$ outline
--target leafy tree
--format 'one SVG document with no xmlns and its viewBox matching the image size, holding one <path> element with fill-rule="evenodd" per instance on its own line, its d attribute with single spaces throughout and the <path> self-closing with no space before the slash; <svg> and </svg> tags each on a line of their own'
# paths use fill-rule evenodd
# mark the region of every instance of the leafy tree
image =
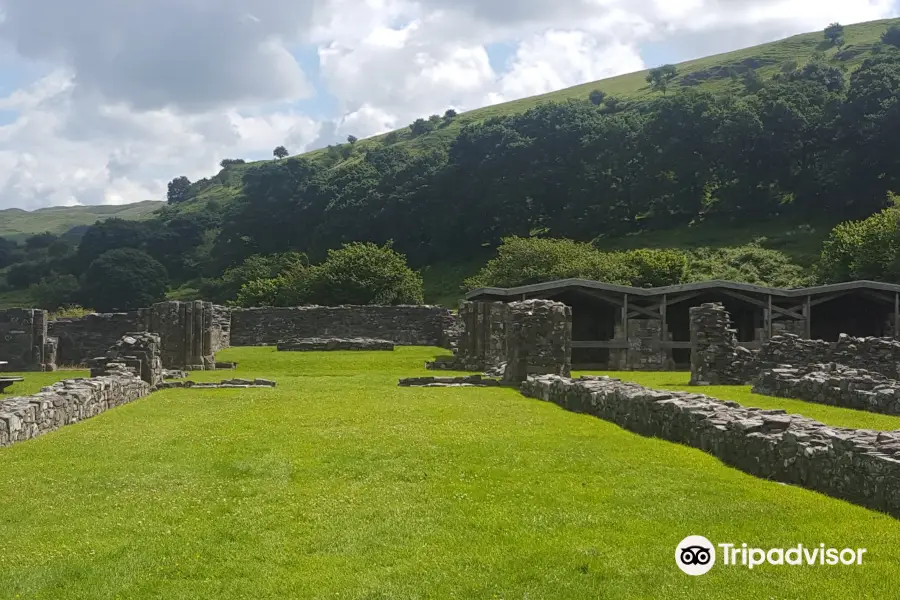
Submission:
<svg viewBox="0 0 900 600">
<path fill-rule="evenodd" d="M 68 274 L 54 274 L 29 287 L 29 294 L 36 302 L 38 307 L 51 311 L 55 311 L 62 307 L 76 305 L 80 300 L 82 292 L 78 279 L 74 275 Z"/>
<path fill-rule="evenodd" d="M 606 92 L 596 89 L 591 91 L 588 97 L 590 102 L 596 106 L 602 105 L 607 96 Z"/>
<path fill-rule="evenodd" d="M 16 243 L 0 236 L 0 269 L 1 269 L 20 261 L 24 258 L 24 254 Z"/>
<path fill-rule="evenodd" d="M 182 202 L 190 198 L 190 191 L 191 181 L 185 176 L 180 176 L 175 178 L 168 184 L 167 199 L 168 203 L 173 204 Z"/>
<path fill-rule="evenodd" d="M 355 144 L 358 140 L 357 136 L 352 135 L 348 135 L 347 137 L 347 141 L 350 145 Z"/>
<path fill-rule="evenodd" d="M 742 81 L 745 90 L 749 93 L 754 94 L 762 89 L 765 85 L 764 80 L 755 69 L 749 69 L 744 73 Z"/>
<path fill-rule="evenodd" d="M 150 236 L 150 228 L 153 226 L 146 222 L 125 220 L 117 218 L 110 218 L 90 226 L 81 239 L 76 255 L 79 274 L 101 255 L 111 250 L 126 248 L 143 249 Z"/>
<path fill-rule="evenodd" d="M 417 118 L 409 127 L 411 132 L 414 137 L 419 137 L 417 136 L 423 135 L 429 132 L 433 129 L 433 125 L 431 122 L 421 118 Z"/>
<path fill-rule="evenodd" d="M 861 279 L 900 283 L 900 197 L 890 195 L 891 206 L 863 220 L 844 222 L 835 227 L 824 244 L 817 270 L 819 278 L 824 282 L 831 283 Z"/>
<path fill-rule="evenodd" d="M 220 278 L 203 281 L 200 286 L 200 294 L 204 299 L 218 303 L 225 303 L 236 299 L 243 286 L 252 281 L 272 279 L 306 267 L 308 263 L 306 256 L 300 253 L 290 252 L 286 253 L 266 256 L 254 255 L 247 258 L 240 265 L 227 269 Z"/>
<path fill-rule="evenodd" d="M 824 38 L 834 45 L 838 46 L 838 40 L 841 40 L 841 46 L 843 42 L 844 28 L 840 23 L 834 22 L 827 26 L 824 30 Z"/>
<path fill-rule="evenodd" d="M 286 148 L 282 145 L 283 146 L 278 146 L 273 150 L 273 154 L 276 159 L 281 159 L 287 157 L 289 154 Z"/>
<path fill-rule="evenodd" d="M 245 164 L 245 159 L 229 159 L 225 158 L 220 163 L 220 168 L 226 168 L 230 166 L 236 165 Z"/>
<path fill-rule="evenodd" d="M 147 306 L 165 299 L 168 276 L 163 265 L 144 252 L 131 248 L 119 248 L 105 253 L 91 263 L 85 274 L 84 292 L 89 304 L 99 311 L 108 312 L 116 310 L 131 310 Z"/>
<path fill-rule="evenodd" d="M 646 77 L 646 80 L 654 91 L 660 91 L 665 95 L 670 84 L 677 76 L 677 66 L 670 64 L 651 69 Z"/>
<path fill-rule="evenodd" d="M 686 281 L 726 280 L 775 287 L 791 288 L 811 285 L 814 281 L 813 277 L 783 253 L 775 250 L 763 248 L 756 243 L 747 245 L 715 249 L 701 248 L 692 252 L 689 258 Z"/>
<path fill-rule="evenodd" d="M 28 250 L 36 250 L 49 248 L 58 238 L 58 236 L 49 232 L 44 232 L 44 233 L 33 235 L 29 237 L 25 240 L 25 245 Z"/>
<path fill-rule="evenodd" d="M 375 304 L 382 305 L 421 304 L 423 300 L 423 283 L 420 275 L 408 267 L 405 256 L 392 250 L 389 244 L 382 246 L 370 243 L 350 243 L 337 250 L 329 250 L 327 260 L 309 269 L 308 286 L 308 301 L 314 304 L 329 305 L 352 304 Z"/>
<path fill-rule="evenodd" d="M 900 25 L 893 25 L 883 33 L 881 37 L 881 41 L 885 44 L 896 47 L 896 48 L 900 48 Z"/>
<path fill-rule="evenodd" d="M 445 121 L 449 121 L 453 119 L 458 115 L 457 111 L 451 108 L 445 111 L 443 118 Z"/>
</svg>

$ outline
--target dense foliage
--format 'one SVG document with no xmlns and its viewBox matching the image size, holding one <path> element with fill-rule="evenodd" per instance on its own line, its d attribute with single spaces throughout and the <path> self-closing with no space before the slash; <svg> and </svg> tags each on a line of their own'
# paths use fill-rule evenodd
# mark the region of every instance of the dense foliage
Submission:
<svg viewBox="0 0 900 600">
<path fill-rule="evenodd" d="M 657 287 L 697 281 L 726 280 L 781 287 L 797 287 L 808 284 L 811 280 L 801 267 L 793 263 L 782 253 L 752 245 L 720 249 L 699 249 L 691 252 L 674 250 L 641 249 L 622 252 L 602 252 L 589 244 L 563 239 L 529 238 L 511 237 L 504 240 L 497 253 L 478 274 L 465 281 L 465 288 L 472 289 L 483 287 L 511 287 L 568 278 L 581 278 L 622 285 Z"/>
<path fill-rule="evenodd" d="M 168 277 L 164 266 L 144 252 L 131 248 L 121 248 L 106 252 L 92 262 L 86 272 L 84 293 L 89 305 L 100 311 L 129 310 L 145 307 L 165 299 Z"/>
<path fill-rule="evenodd" d="M 864 220 L 847 222 L 841 224 L 834 229 L 824 245 L 821 262 L 818 269 L 821 280 L 829 282 L 863 279 L 900 283 L 900 197 L 891 195 L 892 206 Z"/>
</svg>

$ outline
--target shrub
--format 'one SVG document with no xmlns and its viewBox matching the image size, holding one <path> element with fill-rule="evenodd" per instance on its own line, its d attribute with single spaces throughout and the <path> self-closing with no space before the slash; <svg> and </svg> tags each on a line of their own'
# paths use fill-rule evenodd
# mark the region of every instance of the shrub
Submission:
<svg viewBox="0 0 900 600">
<path fill-rule="evenodd" d="M 695 250 L 690 256 L 686 280 L 691 281 L 726 280 L 767 286 L 788 288 L 801 287 L 812 284 L 815 279 L 799 265 L 793 263 L 787 255 L 775 250 L 763 248 L 755 243 L 741 246 L 713 249 L 703 248 Z"/>
<path fill-rule="evenodd" d="M 892 206 L 864 220 L 844 222 L 835 227 L 824 244 L 817 270 L 820 280 L 830 283 L 860 279 L 866 279 L 897 283 L 900 279 L 900 216 L 900 197 L 889 195 Z"/>
<path fill-rule="evenodd" d="M 77 304 L 81 297 L 81 287 L 76 277 L 69 274 L 55 275 L 44 278 L 38 283 L 29 287 L 30 296 L 36 301 L 38 307 L 51 311 L 55 311 L 64 306 Z"/>
<path fill-rule="evenodd" d="M 245 259 L 240 265 L 227 269 L 221 277 L 209 280 L 205 280 L 199 285 L 200 296 L 207 300 L 219 303 L 225 303 L 236 299 L 245 284 L 258 279 L 270 279 L 294 270 L 307 266 L 308 262 L 306 255 L 302 253 L 292 252 L 280 253 L 282 254 L 264 255 L 253 255 Z"/>
<path fill-rule="evenodd" d="M 100 311 L 129 310 L 147 306 L 165 299 L 168 276 L 163 265 L 144 252 L 130 247 L 108 251 L 100 256 L 91 263 L 85 275 L 85 296 L 89 303 Z"/>
</svg>

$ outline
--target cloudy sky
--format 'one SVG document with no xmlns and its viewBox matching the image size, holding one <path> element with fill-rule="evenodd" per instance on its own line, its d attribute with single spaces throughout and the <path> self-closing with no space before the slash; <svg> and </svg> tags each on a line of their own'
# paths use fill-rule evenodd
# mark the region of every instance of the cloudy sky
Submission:
<svg viewBox="0 0 900 600">
<path fill-rule="evenodd" d="M 274 147 L 283 143 L 293 154 L 345 139 L 348 134 L 364 137 L 406 125 L 414 119 L 453 107 L 460 111 L 655 66 L 734 49 L 824 27 L 831 21 L 850 23 L 900 15 L 900 0 L 256 0 L 0 0 L 0 207 L 32 209 L 57 205 L 122 203 L 164 198 L 166 182 L 183 173 L 193 180 L 216 173 L 221 158 L 269 158 Z"/>
</svg>

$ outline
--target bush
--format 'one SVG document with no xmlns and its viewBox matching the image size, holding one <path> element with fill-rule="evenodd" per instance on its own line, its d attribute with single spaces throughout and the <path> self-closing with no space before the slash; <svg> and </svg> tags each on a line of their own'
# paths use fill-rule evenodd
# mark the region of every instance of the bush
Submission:
<svg viewBox="0 0 900 600">
<path fill-rule="evenodd" d="M 829 283 L 865 279 L 895 283 L 900 282 L 900 205 L 900 197 L 889 195 L 892 206 L 864 220 L 841 223 L 834 228 L 824 244 L 817 270 L 820 280 Z"/>
<path fill-rule="evenodd" d="M 164 300 L 168 279 L 164 266 L 145 252 L 130 248 L 109 250 L 91 263 L 85 275 L 85 296 L 89 303 L 99 311 L 130 310 L 149 306 L 154 303 Z"/>
<path fill-rule="evenodd" d="M 304 253 L 288 252 L 287 253 L 268 255 L 253 255 L 247 258 L 240 265 L 227 269 L 220 278 L 203 281 L 199 286 L 200 296 L 204 299 L 218 303 L 225 303 L 235 300 L 242 289 L 247 283 L 257 280 L 273 278 L 299 268 L 303 268 L 309 263 Z"/>
<path fill-rule="evenodd" d="M 420 304 L 424 301 L 423 282 L 421 276 L 407 266 L 406 256 L 393 251 L 390 244 L 381 246 L 371 243 L 350 243 L 337 250 L 329 250 L 327 260 L 309 269 L 308 280 L 303 280 L 303 285 L 308 285 L 308 302 L 315 304 L 328 305 L 351 304 L 365 305 L 370 304 L 385 305 Z"/>
<path fill-rule="evenodd" d="M 690 256 L 686 281 L 700 281 L 719 280 L 732 281 L 774 287 L 791 288 L 807 286 L 814 282 L 813 276 L 791 260 L 787 255 L 779 251 L 763 248 L 756 244 L 715 249 L 702 248 L 694 251 Z"/>
<path fill-rule="evenodd" d="M 30 296 L 36 301 L 38 307 L 51 311 L 55 311 L 64 306 L 76 305 L 81 297 L 81 287 L 76 277 L 70 274 L 52 275 L 29 287 Z"/>
</svg>

